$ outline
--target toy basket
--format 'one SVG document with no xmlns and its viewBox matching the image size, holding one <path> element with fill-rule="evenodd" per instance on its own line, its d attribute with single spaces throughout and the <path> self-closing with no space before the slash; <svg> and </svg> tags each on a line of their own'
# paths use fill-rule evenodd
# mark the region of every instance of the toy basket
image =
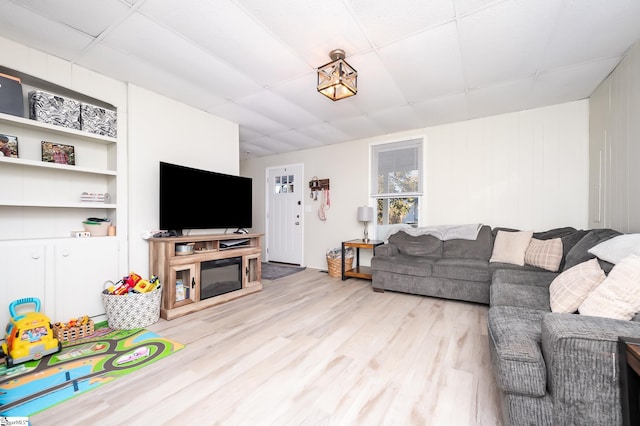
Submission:
<svg viewBox="0 0 640 426">
<path fill-rule="evenodd" d="M 94 332 L 94 321 L 90 319 L 86 324 L 70 327 L 65 327 L 57 323 L 53 327 L 53 333 L 56 338 L 61 342 L 67 342 L 76 340 L 84 338 L 91 336 Z"/>
<path fill-rule="evenodd" d="M 327 251 L 327 256 L 328 272 L 329 276 L 341 278 L 342 276 L 342 250 L 338 248 Z M 345 249 L 345 271 L 352 269 L 353 261 L 353 250 L 349 248 Z"/>
<path fill-rule="evenodd" d="M 342 268 L 341 264 L 342 260 L 341 258 L 333 258 L 327 257 L 328 268 L 328 272 L 329 276 L 341 278 L 342 276 Z M 345 260 L 345 271 L 352 269 L 353 260 L 352 256 L 351 258 L 347 257 Z"/>
<path fill-rule="evenodd" d="M 123 329 L 127 330 L 141 328 L 151 325 L 159 320 L 161 296 L 162 295 L 161 288 L 148 293 L 130 293 L 123 295 L 113 295 L 104 290 L 101 295 L 105 309 L 109 327 L 115 330 Z"/>
</svg>

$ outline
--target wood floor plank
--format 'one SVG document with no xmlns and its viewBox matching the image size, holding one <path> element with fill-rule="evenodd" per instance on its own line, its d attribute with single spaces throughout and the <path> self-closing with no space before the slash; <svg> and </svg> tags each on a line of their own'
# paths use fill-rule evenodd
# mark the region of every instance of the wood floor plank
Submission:
<svg viewBox="0 0 640 426">
<path fill-rule="evenodd" d="M 448 425 L 501 425 L 498 395 L 489 359 L 486 325 L 487 306 L 391 292 L 373 293 L 370 281 L 355 279 L 344 281 L 309 268 L 291 276 L 263 283 L 263 291 L 171 321 L 161 320 L 148 329 L 186 345 L 184 349 L 147 367 L 31 417 L 33 425 L 159 425 Z"/>
</svg>

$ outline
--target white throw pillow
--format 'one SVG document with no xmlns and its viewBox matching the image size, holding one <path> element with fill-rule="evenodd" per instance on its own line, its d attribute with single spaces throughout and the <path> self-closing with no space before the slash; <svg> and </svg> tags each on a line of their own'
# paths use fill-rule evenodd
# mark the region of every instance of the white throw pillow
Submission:
<svg viewBox="0 0 640 426">
<path fill-rule="evenodd" d="M 552 312 L 567 313 L 572 313 L 576 312 L 581 304 L 593 289 L 605 280 L 606 276 L 599 264 L 598 259 L 594 258 L 579 264 L 564 271 L 553 280 L 549 287 L 550 295 L 550 304 Z"/>
<path fill-rule="evenodd" d="M 632 254 L 640 255 L 640 234 L 623 234 L 600 243 L 588 250 L 588 252 L 607 262 L 615 264 L 619 263 L 623 259 Z"/>
<path fill-rule="evenodd" d="M 611 318 L 625 320 L 629 320 L 640 311 L 640 256 L 632 254 L 616 264 L 604 281 L 591 292 L 580 306 L 579 309 L 580 314 L 594 316 Z"/>
<path fill-rule="evenodd" d="M 524 266 L 525 253 L 531 240 L 533 233 L 532 231 L 520 231 L 514 232 L 502 231 L 498 231 L 495 240 L 492 254 L 490 262 L 497 262 L 515 264 L 520 266 Z"/>
<path fill-rule="evenodd" d="M 562 259 L 563 251 L 563 244 L 561 239 L 557 238 L 546 240 L 541 240 L 532 238 L 528 247 L 525 253 L 525 263 L 534 266 L 554 272 L 558 271 Z"/>
</svg>

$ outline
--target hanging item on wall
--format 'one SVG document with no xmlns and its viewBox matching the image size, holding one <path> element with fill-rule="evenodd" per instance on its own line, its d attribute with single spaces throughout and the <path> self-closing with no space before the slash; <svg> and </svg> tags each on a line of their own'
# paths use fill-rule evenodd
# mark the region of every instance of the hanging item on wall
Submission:
<svg viewBox="0 0 640 426">
<path fill-rule="evenodd" d="M 309 180 L 310 198 L 317 202 L 319 194 L 324 190 L 329 190 L 330 188 L 329 179 L 318 179 L 315 175 L 310 182 Z"/>
<path fill-rule="evenodd" d="M 326 211 L 329 210 L 330 206 L 330 193 L 328 189 L 322 189 L 321 194 L 322 194 L 321 199 L 321 203 L 319 208 L 318 213 L 320 220 L 325 221 L 326 221 Z"/>
</svg>

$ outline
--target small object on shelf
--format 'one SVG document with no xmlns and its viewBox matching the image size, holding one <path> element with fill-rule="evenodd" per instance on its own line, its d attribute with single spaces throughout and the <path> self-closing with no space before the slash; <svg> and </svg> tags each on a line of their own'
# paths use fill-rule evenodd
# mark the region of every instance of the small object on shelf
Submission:
<svg viewBox="0 0 640 426">
<path fill-rule="evenodd" d="M 111 203 L 111 197 L 109 193 L 98 193 L 82 192 L 80 198 L 81 202 L 85 202 L 106 203 Z"/>
<path fill-rule="evenodd" d="M 108 230 L 111 225 L 110 219 L 104 218 L 89 218 L 85 221 L 83 221 L 83 225 L 86 231 L 91 233 L 91 236 L 108 236 Z"/>
<path fill-rule="evenodd" d="M 75 148 L 71 145 L 60 144 L 47 141 L 41 141 L 41 158 L 43 162 L 70 165 L 75 165 Z"/>
<path fill-rule="evenodd" d="M 110 110 L 85 103 L 81 103 L 80 108 L 81 130 L 88 132 L 113 137 L 117 137 L 117 115 L 116 111 Z"/>
<path fill-rule="evenodd" d="M 23 101 L 21 79 L 17 77 L 0 73 L 0 113 L 4 113 L 16 116 L 23 117 L 24 113 L 24 106 Z"/>
<path fill-rule="evenodd" d="M 37 121 L 74 129 L 81 130 L 80 111 L 80 102 L 76 100 L 70 99 L 40 90 L 35 90 L 28 93 L 29 103 L 29 118 Z"/>
<path fill-rule="evenodd" d="M 183 284 L 183 280 L 181 279 L 176 279 L 176 301 L 181 301 L 185 299 L 186 297 L 185 292 L 185 288 Z"/>
<path fill-rule="evenodd" d="M 18 151 L 18 140 L 16 136 L 9 135 L 5 134 L 0 134 L 0 157 L 13 158 L 19 158 Z"/>
<path fill-rule="evenodd" d="M 71 236 L 77 238 L 82 238 L 91 237 L 91 233 L 87 231 L 71 231 Z"/>
</svg>

